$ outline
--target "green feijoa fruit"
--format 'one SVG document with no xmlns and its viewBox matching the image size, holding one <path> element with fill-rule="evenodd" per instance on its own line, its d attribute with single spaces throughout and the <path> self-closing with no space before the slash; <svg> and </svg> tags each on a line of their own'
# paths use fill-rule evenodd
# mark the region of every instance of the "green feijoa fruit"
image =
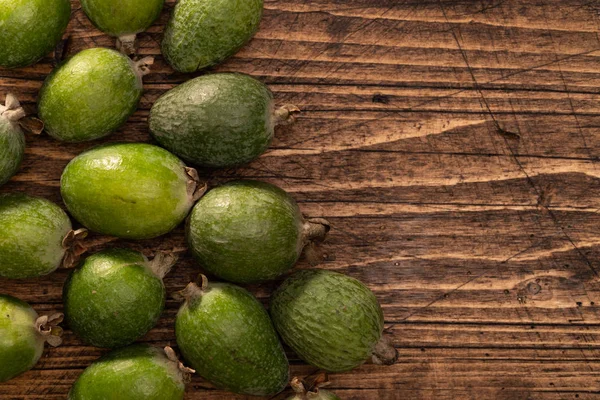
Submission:
<svg viewBox="0 0 600 400">
<path fill-rule="evenodd" d="M 89 229 L 103 234 L 130 239 L 145 239 L 157 237 L 169 232 L 184 220 L 194 203 L 204 191 L 205 187 L 200 186 L 197 172 L 193 168 L 188 168 L 175 156 L 160 147 L 141 143 L 104 144 L 79 155 L 68 164 L 61 177 L 61 194 L 68 209 L 77 220 Z"/>
<path fill-rule="evenodd" d="M 152 25 L 159 16 L 164 4 L 164 0 L 81 0 L 82 7 L 87 16 L 97 28 L 110 35 L 118 38 L 117 43 L 117 48 L 126 53 L 132 53 L 136 50 L 134 45 L 136 34 L 144 31 Z"/>
<path fill-rule="evenodd" d="M 62 329 L 56 325 L 62 321 L 62 314 L 56 314 L 49 316 L 39 316 L 30 305 L 12 296 L 0 294 L 0 382 L 4 382 L 18 375 L 31 369 L 39 360 L 44 350 L 44 343 L 48 342 L 51 346 L 58 346 L 61 342 Z"/>
<path fill-rule="evenodd" d="M 143 344 L 136 344 L 123 348 L 114 350 L 93 363 L 81 374 L 72 387 L 68 395 L 68 400 L 180 400 L 184 399 L 185 385 L 194 371 L 184 367 L 178 360 L 171 348 L 167 347 L 163 350 Z"/>
<path fill-rule="evenodd" d="M 107 249 L 86 258 L 76 270 L 72 271 L 63 288 L 63 300 L 66 319 L 71 330 L 86 343 L 99 347 L 112 348 L 128 345 L 144 335 L 156 324 L 164 308 L 166 292 L 162 279 L 176 262 L 176 257 L 159 253 L 151 262 L 140 252 L 124 249 Z"/>
<path fill-rule="evenodd" d="M 322 219 L 304 219 L 295 201 L 283 190 L 271 184 L 255 181 L 234 181 L 211 190 L 194 207 L 187 224 L 187 240 L 193 254 L 205 270 L 225 280 L 241 283 L 255 282 L 275 278 L 291 268 L 296 262 L 305 246 L 314 242 L 323 240 L 329 229 L 329 223 Z"/>
<path fill-rule="evenodd" d="M 151 109 L 149 120 L 150 131 L 155 139 L 163 146 L 191 164 L 216 168 L 231 167 L 249 162 L 260 156 L 268 147 L 274 135 L 274 127 L 279 124 L 287 124 L 293 122 L 295 113 L 299 111 L 296 107 L 287 105 L 275 111 L 273 96 L 267 86 L 247 75 L 236 73 L 219 73 L 202 76 L 189 81 L 173 89 L 158 99 Z"/>
<path fill-rule="evenodd" d="M 257 31 L 262 17 L 263 0 L 179 0 L 174 9 L 167 25 L 162 43 L 162 52 L 169 63 L 175 70 L 182 72 L 193 72 L 217 64 L 233 55 L 247 43 Z"/>
<path fill-rule="evenodd" d="M 373 362 L 383 364 L 393 364 L 397 358 L 397 352 L 383 335 L 384 320 L 382 310 L 374 294 L 361 282 L 353 278 L 334 272 L 323 270 L 301 270 L 290 277 L 272 294 L 270 310 L 274 325 L 284 341 L 304 360 L 310 364 L 327 371 L 337 372 L 351 370 L 371 358 Z"/>
<path fill-rule="evenodd" d="M 204 276 L 201 285 L 191 283 L 178 296 L 185 301 L 177 313 L 175 330 L 177 343 L 185 360 L 196 370 L 198 374 L 220 388 L 241 394 L 266 396 L 278 393 L 284 389 L 288 381 L 289 371 L 288 361 L 267 313 L 264 308 L 248 291 L 232 284 L 220 283 L 208 283 Z"/>
<path fill-rule="evenodd" d="M 329 391 L 322 389 L 322 387 L 328 385 L 327 376 L 325 375 L 319 375 L 314 383 L 308 384 L 296 377 L 293 378 L 290 385 L 296 394 L 293 396 L 288 398 L 287 400 L 340 400 L 340 398 L 333 393 Z"/>
<path fill-rule="evenodd" d="M 45 199 L 15 193 L 0 195 L 0 277 L 16 279 L 37 277 L 49 274 L 61 266 L 70 267 L 76 262 L 85 249 L 80 242 L 88 233 L 85 229 L 73 231 L 69 217 L 59 206 Z"/>
<path fill-rule="evenodd" d="M 80 142 L 98 139 L 110 134 L 123 125 L 136 109 L 142 94 L 142 76 L 149 72 L 148 67 L 153 61 L 152 57 L 135 62 L 117 51 L 105 48 L 91 48 L 80 52 L 56 68 L 47 78 L 40 92 L 38 100 L 38 113 L 49 135 L 58 140 L 69 142 Z"/>
<path fill-rule="evenodd" d="M 0 186 L 7 182 L 12 176 L 16 174 L 20 166 L 25 150 L 25 138 L 18 121 L 25 117 L 25 112 L 18 101 L 15 96 L 9 93 L 6 97 L 5 105 L 0 104 Z"/>
<path fill-rule="evenodd" d="M 67 27 L 70 17 L 71 9 L 69 0 L 0 0 L 0 66 L 9 68 L 24 67 L 34 63 L 50 53 L 59 42 Z"/>
</svg>

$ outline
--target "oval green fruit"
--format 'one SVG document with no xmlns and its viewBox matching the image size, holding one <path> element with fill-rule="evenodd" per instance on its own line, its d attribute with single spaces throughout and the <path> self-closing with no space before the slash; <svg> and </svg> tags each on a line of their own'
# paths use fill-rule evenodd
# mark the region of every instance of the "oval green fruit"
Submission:
<svg viewBox="0 0 600 400">
<path fill-rule="evenodd" d="M 162 43 L 162 52 L 169 64 L 176 70 L 182 72 L 193 72 L 219 63 L 234 54 L 244 46 L 258 30 L 262 16 L 263 0 L 223 0 L 219 1 L 205 0 L 179 0 L 167 25 Z"/>
<path fill-rule="evenodd" d="M 38 317 L 38 315 L 30 305 L 12 296 L 0 294 L 0 382 L 4 382 L 31 369 L 39 360 L 43 352 L 45 342 L 57 347 L 61 342 L 62 329 L 55 325 L 62 321 L 62 314 Z"/>
<path fill-rule="evenodd" d="M 296 377 L 293 378 L 290 385 L 296 394 L 293 396 L 288 398 L 287 400 L 341 400 L 338 396 L 331 392 L 323 389 L 320 387 L 328 384 L 326 376 L 324 378 L 324 382 L 318 382 L 312 385 L 307 385 Z"/>
<path fill-rule="evenodd" d="M 164 308 L 166 291 L 162 280 L 177 260 L 172 256 L 166 256 L 160 253 L 150 262 L 143 254 L 136 251 L 124 249 L 108 249 L 87 257 L 78 268 L 72 271 L 64 286 L 63 293 L 64 308 L 67 322 L 72 331 L 85 342 L 97 347 L 114 348 L 130 344 L 147 333 L 157 322 Z"/>
<path fill-rule="evenodd" d="M 58 140 L 69 142 L 80 142 L 98 139 L 110 134 L 123 125 L 136 109 L 142 94 L 142 76 L 148 73 L 147 66 L 153 62 L 153 58 L 147 58 L 134 62 L 124 55 L 114 50 L 103 48 L 91 48 L 80 52 L 56 68 L 47 78 L 40 92 L 38 100 L 38 113 L 49 135 Z"/>
<path fill-rule="evenodd" d="M 158 99 L 151 109 L 149 120 L 150 131 L 159 144 L 193 165 L 217 168 L 231 167 L 249 162 L 260 156 L 268 147 L 273 137 L 275 125 L 293 122 L 295 112 L 300 110 L 293 106 L 285 106 L 275 111 L 272 92 L 259 81 L 247 75 L 236 73 L 221 73 L 202 76 L 189 81 L 173 89 Z"/>
<path fill-rule="evenodd" d="M 18 121 L 25 117 L 25 113 L 15 96 L 9 93 L 6 97 L 5 105 L 0 105 L 0 186 L 7 182 L 12 176 L 16 174 L 22 161 L 25 149 L 25 138 L 22 130 L 19 125 Z"/>
<path fill-rule="evenodd" d="M 329 228 L 328 222 L 322 219 L 306 220 L 302 215 L 295 201 L 283 190 L 271 184 L 255 181 L 234 181 L 211 190 L 194 207 L 187 224 L 187 240 L 193 254 L 205 270 L 225 280 L 241 283 L 255 282 L 275 278 L 288 270 L 295 264 L 306 245 L 314 241 L 323 240 Z"/>
<path fill-rule="evenodd" d="M 164 4 L 164 0 L 81 0 L 82 7 L 87 16 L 98 29 L 110 35 L 118 38 L 117 45 L 123 52 L 130 53 L 135 50 L 134 45 L 136 34 L 144 31 L 152 25 L 160 15 Z"/>
<path fill-rule="evenodd" d="M 61 177 L 61 193 L 68 210 L 78 221 L 91 230 L 104 234 L 129 239 L 144 239 L 153 238 L 168 233 L 184 220 L 196 200 L 203 192 L 198 184 L 198 176 L 195 170 L 185 166 L 182 161 L 164 149 L 152 145 L 140 143 L 124 143 L 104 145 L 94 148 L 79 155 L 68 164 Z"/>
<path fill-rule="evenodd" d="M 61 39 L 69 22 L 71 9 L 69 0 L 0 0 L 0 66 L 10 68 L 23 67 L 33 64 L 51 52 Z"/>
<path fill-rule="evenodd" d="M 267 313 L 262 305 L 246 290 L 234 285 L 223 283 L 214 283 L 208 284 L 204 276 L 202 287 L 192 283 L 180 294 L 186 300 L 177 313 L 175 331 L 178 345 L 185 359 L 201 376 L 220 388 L 237 393 L 262 396 L 273 395 L 283 390 L 287 384 L 289 371 L 288 361 Z"/>
<path fill-rule="evenodd" d="M 194 371 L 183 367 L 177 360 L 172 350 L 168 347 L 163 350 L 143 344 L 138 344 L 112 351 L 86 368 L 76 381 L 68 394 L 68 400 L 180 400 L 184 399 L 185 385 L 189 378 L 189 374 Z"/>
<path fill-rule="evenodd" d="M 36 277 L 46 275 L 56 270 L 61 264 L 67 267 L 73 264 L 81 253 L 82 248 L 78 241 L 86 236 L 86 230 L 73 231 L 69 217 L 59 206 L 45 199 L 15 193 L 0 195 L 0 277 L 16 279 Z"/>
<path fill-rule="evenodd" d="M 274 325 L 284 341 L 305 361 L 312 365 L 327 371 L 338 372 L 350 370 L 360 365 L 371 357 L 375 363 L 390 364 L 397 360 L 397 352 L 383 336 L 384 319 L 382 310 L 374 294 L 361 282 L 353 278 L 334 272 L 323 270 L 301 270 L 290 277 L 272 294 L 270 310 Z"/>
</svg>

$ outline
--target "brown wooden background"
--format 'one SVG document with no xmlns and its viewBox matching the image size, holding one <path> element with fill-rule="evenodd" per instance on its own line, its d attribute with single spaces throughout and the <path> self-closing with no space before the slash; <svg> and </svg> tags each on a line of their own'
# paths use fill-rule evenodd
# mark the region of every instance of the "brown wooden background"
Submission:
<svg viewBox="0 0 600 400">
<path fill-rule="evenodd" d="M 390 332 L 402 358 L 392 367 L 365 366 L 351 373 L 331 375 L 332 388 L 342 399 L 598 399 L 600 388 L 600 0 L 482 0 L 478 1 L 388 0 L 267 0 L 261 30 L 246 48 L 216 71 L 244 71 L 270 84 L 279 103 L 295 103 L 304 110 L 296 126 L 280 129 L 270 151 L 247 167 L 209 173 L 211 185 L 240 176 L 273 182 L 293 193 L 305 213 L 330 219 L 334 227 L 326 244 L 323 266 L 360 278 L 374 290 L 383 305 Z M 78 374 L 104 351 L 83 345 L 68 331 L 64 346 L 49 350 L 33 371 L 0 386 L 1 399 L 63 399 Z M 67 161 L 92 144 L 68 145 L 43 137 L 29 137 L 27 155 L 21 173 L 0 191 L 23 191 L 59 201 L 59 177 Z M 140 54 L 158 56 L 138 112 L 109 141 L 148 141 L 147 112 L 159 95 L 190 77 L 174 73 L 160 57 L 158 44 L 169 12 L 165 11 L 158 24 L 140 36 Z M 61 271 L 43 279 L 19 282 L 0 281 L 0 290 L 30 302 L 40 312 L 61 310 L 61 288 L 67 272 Z M 17 70 L 0 70 L 0 92 L 13 91 L 33 110 L 37 91 L 52 67 L 50 58 L 34 66 Z M 72 53 L 91 46 L 113 46 L 113 40 L 94 29 L 73 0 Z M 95 236 L 95 244 L 126 245 L 147 252 L 183 245 L 183 234 L 180 228 L 167 238 L 141 242 L 114 242 Z M 175 343 L 172 326 L 178 303 L 170 300 L 164 318 L 143 340 L 162 346 Z M 169 292 L 182 288 L 198 270 L 187 256 L 166 279 Z M 215 389 L 197 377 L 189 387 L 188 399 L 244 399 Z M 293 373 L 301 375 L 315 371 L 290 354 Z M 276 283 L 249 287 L 265 301 Z"/>
</svg>

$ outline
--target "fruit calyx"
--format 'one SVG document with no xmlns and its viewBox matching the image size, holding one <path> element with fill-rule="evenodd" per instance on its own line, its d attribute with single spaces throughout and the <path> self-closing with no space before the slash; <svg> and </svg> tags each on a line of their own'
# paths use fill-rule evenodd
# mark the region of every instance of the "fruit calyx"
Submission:
<svg viewBox="0 0 600 400">
<path fill-rule="evenodd" d="M 150 56 L 141 59 L 137 61 L 133 61 L 133 63 L 134 69 L 136 73 L 140 78 L 144 76 L 149 74 L 151 72 L 150 67 L 150 66 L 154 64 L 154 57 Z"/>
<path fill-rule="evenodd" d="M 62 246 L 65 250 L 65 254 L 63 258 L 62 265 L 63 268 L 72 268 L 78 263 L 81 256 L 83 254 L 87 251 L 87 247 L 83 244 L 83 240 L 88 236 L 88 230 L 83 228 L 76 230 L 70 230 L 67 234 L 63 239 Z"/>
<path fill-rule="evenodd" d="M 169 273 L 172 268 L 178 261 L 178 256 L 170 252 L 166 252 L 162 251 L 155 254 L 155 256 L 152 260 L 147 263 L 150 269 L 155 275 L 161 279 L 163 279 L 165 275 Z"/>
<path fill-rule="evenodd" d="M 54 347 L 59 346 L 62 342 L 62 337 L 63 329 L 57 325 L 64 320 L 64 314 L 60 313 L 56 313 L 49 316 L 47 315 L 40 316 L 35 322 L 35 328 L 48 344 Z"/>
<path fill-rule="evenodd" d="M 26 116 L 25 112 L 17 98 L 11 93 L 7 93 L 5 103 L 5 105 L 0 105 L 0 116 L 5 118 L 12 122 L 17 122 Z"/>
<path fill-rule="evenodd" d="M 310 218 L 305 221 L 303 227 L 303 235 L 306 242 L 314 242 L 319 243 L 324 241 L 327 235 L 331 228 L 331 224 L 325 219 L 321 218 Z"/>
<path fill-rule="evenodd" d="M 195 202 L 201 198 L 206 192 L 208 188 L 207 182 L 201 183 L 199 175 L 196 169 L 189 167 L 185 167 L 184 170 L 189 179 L 187 183 L 187 192 L 191 199 Z"/>
<path fill-rule="evenodd" d="M 126 55 L 134 54 L 136 50 L 135 46 L 136 44 L 136 34 L 127 34 L 118 37 L 116 41 L 116 46 L 117 50 Z"/>
<path fill-rule="evenodd" d="M 205 275 L 201 274 L 198 277 L 196 282 L 190 282 L 186 287 L 186 288 L 178 292 L 174 293 L 172 297 L 176 300 L 185 302 L 189 303 L 202 296 L 203 293 L 207 290 L 208 286 L 208 279 Z"/>
<path fill-rule="evenodd" d="M 191 377 L 196 371 L 193 369 L 187 367 L 180 361 L 175 352 L 170 346 L 165 346 L 164 351 L 169 361 L 174 362 L 177 366 L 178 369 L 182 376 L 185 383 L 189 383 L 191 381 Z"/>
<path fill-rule="evenodd" d="M 380 365 L 392 365 L 398 360 L 399 356 L 397 349 L 393 346 L 391 342 L 386 336 L 382 336 L 379 342 L 375 346 L 373 350 L 372 359 L 372 363 Z"/>
<path fill-rule="evenodd" d="M 274 111 L 273 115 L 275 123 L 275 125 L 290 125 L 296 122 L 297 116 L 301 111 L 297 106 L 293 105 L 284 105 Z"/>
<path fill-rule="evenodd" d="M 312 399 L 318 397 L 319 393 L 319 389 L 330 384 L 328 377 L 326 373 L 321 373 L 309 382 L 307 378 L 301 381 L 298 377 L 294 377 L 291 382 L 290 385 L 299 398 L 303 400 L 307 400 Z"/>
</svg>

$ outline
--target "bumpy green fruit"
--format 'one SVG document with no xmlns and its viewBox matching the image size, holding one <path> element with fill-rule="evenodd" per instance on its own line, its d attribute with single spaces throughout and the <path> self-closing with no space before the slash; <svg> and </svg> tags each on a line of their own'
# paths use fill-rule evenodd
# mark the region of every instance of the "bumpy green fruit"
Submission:
<svg viewBox="0 0 600 400">
<path fill-rule="evenodd" d="M 87 16 L 97 28 L 110 35 L 118 38 L 117 47 L 128 53 L 134 51 L 134 43 L 136 34 L 144 31 L 151 26 L 159 16 L 164 4 L 164 0 L 81 0 L 82 7 Z"/>
<path fill-rule="evenodd" d="M 85 342 L 98 347 L 113 348 L 130 344 L 147 333 L 157 322 L 164 308 L 166 292 L 162 279 L 174 264 L 177 258 L 160 254 L 151 262 L 142 254 L 136 251 L 123 249 L 108 249 L 87 257 L 78 268 L 71 273 L 64 286 L 63 297 L 66 319 L 72 331 Z"/>
<path fill-rule="evenodd" d="M 198 185 L 199 180 L 196 170 L 187 167 L 176 157 L 164 149 L 152 145 L 139 143 L 111 144 L 97 147 L 80 154 L 67 165 L 61 177 L 61 194 L 68 209 L 77 220 L 89 229 L 103 234 L 130 239 L 144 239 L 157 237 L 169 232 L 184 220 L 194 203 L 204 191 Z"/>
<path fill-rule="evenodd" d="M 83 249 L 78 241 L 86 236 L 86 230 L 73 231 L 69 217 L 59 206 L 47 200 L 22 194 L 5 194 L 0 196 L 0 277 L 17 279 L 22 278 L 31 278 L 49 274 L 58 268 L 62 264 L 67 267 L 76 262 Z"/>
<path fill-rule="evenodd" d="M 122 126 L 136 109 L 142 94 L 142 76 L 148 73 L 147 66 L 153 62 L 153 58 L 145 58 L 136 62 L 131 61 L 128 57 L 114 50 L 103 48 L 92 48 L 80 52 L 55 69 L 47 78 L 40 92 L 38 102 L 38 114 L 43 121 L 48 134 L 56 139 L 67 142 L 78 142 L 94 140 L 108 135 Z"/>
<path fill-rule="evenodd" d="M 246 44 L 258 30 L 262 16 L 263 0 L 179 0 L 174 9 L 170 20 L 167 26 L 162 44 L 162 52 L 171 66 L 179 72 L 191 72 L 217 64 L 234 54 Z"/>
<path fill-rule="evenodd" d="M 397 352 L 382 335 L 384 322 L 382 310 L 375 296 L 366 286 L 356 279 L 334 272 L 322 270 L 304 270 L 296 273 L 286 280 L 272 295 L 270 310 L 274 325 L 284 341 L 304 360 L 317 367 L 328 371 L 337 372 L 350 370 L 360 365 L 370 358 L 377 363 L 387 364 L 394 363 L 397 358 Z"/>
<path fill-rule="evenodd" d="M 57 347 L 61 342 L 60 336 L 63 330 L 56 326 L 62 319 L 62 314 L 39 317 L 30 305 L 14 297 L 0 294 L 0 382 L 4 382 L 32 368 L 39 360 L 43 352 L 45 342 Z"/>
<path fill-rule="evenodd" d="M 152 108 L 149 119 L 150 130 L 155 139 L 163 146 L 191 164 L 217 168 L 230 167 L 249 162 L 260 156 L 268 147 L 273 137 L 275 125 L 292 122 L 294 118 L 293 113 L 300 110 L 293 106 L 285 106 L 275 111 L 272 93 L 264 84 L 247 75 L 235 73 L 222 73 L 202 76 L 189 81 L 173 89 L 158 99 Z"/>
<path fill-rule="evenodd" d="M 242 283 L 248 283 L 275 278 L 291 268 L 297 261 L 304 247 L 313 241 L 322 240 L 329 229 L 328 222 L 321 219 L 305 220 L 296 203 L 285 191 L 271 184 L 255 181 L 235 181 L 213 189 L 202 198 L 193 209 L 187 225 L 187 239 L 193 254 L 204 269 L 226 280 Z"/>
<path fill-rule="evenodd" d="M 325 375 L 324 382 L 318 382 L 312 385 L 308 386 L 296 377 L 292 379 L 291 386 L 296 393 L 294 396 L 288 398 L 287 400 L 342 400 L 332 392 L 320 388 L 328 384 L 326 376 Z"/>
<path fill-rule="evenodd" d="M 0 186 L 7 182 L 18 170 L 22 161 L 25 149 L 25 138 L 21 129 L 18 123 L 19 120 L 25 117 L 25 113 L 15 96 L 7 93 L 5 105 L 0 104 Z"/>
<path fill-rule="evenodd" d="M 283 390 L 287 384 L 289 371 L 288 361 L 267 313 L 262 305 L 246 290 L 234 285 L 222 283 L 208 284 L 204 276 L 202 287 L 192 283 L 180 294 L 185 300 L 176 317 L 176 337 L 178 345 L 186 361 L 203 377 L 219 387 L 237 393 L 252 395 L 273 395 Z"/>
<path fill-rule="evenodd" d="M 70 0 L 0 0 L 0 66 L 9 68 L 22 67 L 33 64 L 53 50 L 60 40 L 66 29 L 70 18 Z"/>
<path fill-rule="evenodd" d="M 171 349 L 167 347 L 164 351 L 144 344 L 139 344 L 112 351 L 88 367 L 75 382 L 68 395 L 68 400 L 180 400 L 184 399 L 185 385 L 193 371 L 186 368 L 179 363 Z"/>
</svg>

